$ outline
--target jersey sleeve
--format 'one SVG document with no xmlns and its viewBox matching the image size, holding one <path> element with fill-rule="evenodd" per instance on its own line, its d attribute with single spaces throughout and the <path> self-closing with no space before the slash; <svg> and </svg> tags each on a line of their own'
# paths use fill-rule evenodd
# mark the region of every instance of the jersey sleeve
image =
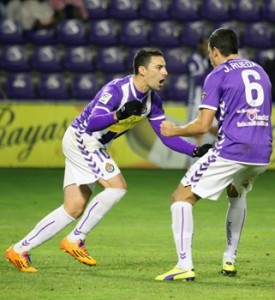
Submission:
<svg viewBox="0 0 275 300">
<path fill-rule="evenodd" d="M 160 129 L 160 125 L 163 120 L 165 120 L 165 117 L 164 119 L 158 120 L 150 120 L 150 124 L 155 132 L 162 142 L 165 145 L 171 149 L 177 152 L 185 154 L 191 157 L 193 156 L 193 153 L 196 147 L 197 146 L 193 144 L 188 142 L 182 138 L 180 137 L 165 137 L 161 134 Z"/>
<path fill-rule="evenodd" d="M 221 74 L 217 72 L 212 71 L 206 78 L 204 83 L 203 90 L 200 103 L 199 108 L 206 108 L 214 110 L 218 110 L 220 102 L 221 96 L 221 87 L 220 83 L 222 79 L 221 78 Z"/>
<path fill-rule="evenodd" d="M 108 85 L 101 90 L 98 94 L 93 101 L 96 101 L 96 103 L 90 114 L 87 125 L 86 132 L 90 133 L 104 129 L 117 122 L 114 117 L 114 112 L 119 106 L 121 97 L 119 89 L 114 85 Z"/>
</svg>

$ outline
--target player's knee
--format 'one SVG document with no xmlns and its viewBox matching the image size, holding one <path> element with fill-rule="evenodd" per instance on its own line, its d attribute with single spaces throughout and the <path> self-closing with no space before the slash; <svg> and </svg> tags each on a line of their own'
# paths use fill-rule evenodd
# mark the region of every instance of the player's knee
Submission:
<svg viewBox="0 0 275 300">
<path fill-rule="evenodd" d="M 85 206 L 84 204 L 76 203 L 71 204 L 65 203 L 64 204 L 64 208 L 65 210 L 69 215 L 75 219 L 76 219 L 83 213 Z"/>
</svg>

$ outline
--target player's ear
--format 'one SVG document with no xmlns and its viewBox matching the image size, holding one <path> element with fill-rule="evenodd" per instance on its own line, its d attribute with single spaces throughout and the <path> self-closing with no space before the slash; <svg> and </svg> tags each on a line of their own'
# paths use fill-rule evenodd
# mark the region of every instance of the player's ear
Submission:
<svg viewBox="0 0 275 300">
<path fill-rule="evenodd" d="M 146 70 L 147 69 L 143 66 L 139 66 L 138 71 L 139 69 L 139 73 L 141 76 L 145 76 Z"/>
</svg>

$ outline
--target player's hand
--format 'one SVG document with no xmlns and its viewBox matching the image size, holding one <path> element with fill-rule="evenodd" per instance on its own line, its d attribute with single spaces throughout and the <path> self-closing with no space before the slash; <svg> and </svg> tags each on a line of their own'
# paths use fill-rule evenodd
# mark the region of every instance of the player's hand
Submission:
<svg viewBox="0 0 275 300">
<path fill-rule="evenodd" d="M 173 130 L 175 126 L 175 124 L 169 121 L 165 120 L 166 121 L 162 121 L 160 127 L 160 131 L 163 136 L 169 137 L 174 136 L 173 131 Z"/>
<path fill-rule="evenodd" d="M 193 153 L 193 157 L 201 157 L 208 152 L 209 149 L 213 147 L 213 145 L 211 144 L 204 144 L 201 146 L 199 146 L 194 149 Z"/>
<path fill-rule="evenodd" d="M 133 115 L 141 115 L 143 106 L 141 102 L 137 100 L 133 100 L 124 104 L 116 113 L 117 118 L 118 120 L 122 120 L 127 118 Z"/>
</svg>

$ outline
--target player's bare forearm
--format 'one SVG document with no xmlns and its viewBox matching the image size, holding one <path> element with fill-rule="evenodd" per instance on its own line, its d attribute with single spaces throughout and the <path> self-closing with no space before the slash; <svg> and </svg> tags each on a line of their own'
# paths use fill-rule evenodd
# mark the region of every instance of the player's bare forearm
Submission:
<svg viewBox="0 0 275 300">
<path fill-rule="evenodd" d="M 200 135 L 206 133 L 206 128 L 203 128 L 202 124 L 201 123 L 198 119 L 194 120 L 194 121 L 182 126 L 178 126 L 173 123 L 169 121 L 163 121 L 160 126 L 161 132 L 162 135 L 168 137 L 174 136 L 178 136 L 191 137 Z"/>
</svg>

